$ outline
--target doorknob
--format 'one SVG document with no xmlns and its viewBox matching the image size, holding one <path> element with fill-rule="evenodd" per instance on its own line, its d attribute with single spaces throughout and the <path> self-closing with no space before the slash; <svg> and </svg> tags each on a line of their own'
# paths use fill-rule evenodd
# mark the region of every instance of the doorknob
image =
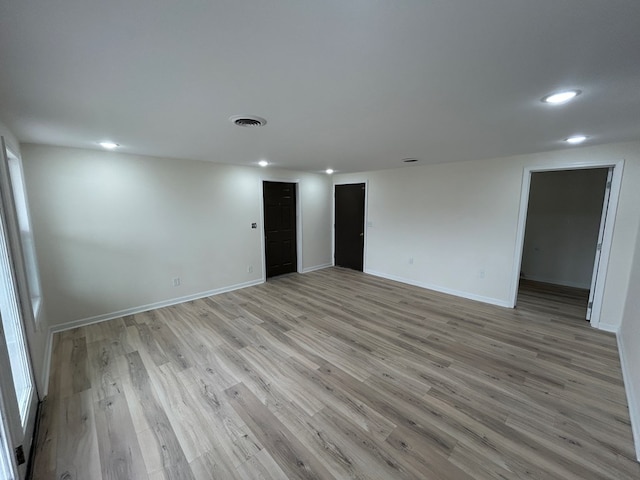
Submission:
<svg viewBox="0 0 640 480">
<path fill-rule="evenodd" d="M 360 237 L 363 237 L 364 235 L 363 231 L 361 234 L 360 232 Z"/>
</svg>

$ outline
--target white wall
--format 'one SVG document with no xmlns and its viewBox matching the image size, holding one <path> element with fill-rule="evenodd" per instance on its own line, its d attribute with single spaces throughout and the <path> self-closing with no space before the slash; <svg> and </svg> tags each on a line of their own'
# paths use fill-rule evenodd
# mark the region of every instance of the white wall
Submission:
<svg viewBox="0 0 640 480">
<path fill-rule="evenodd" d="M 607 177 L 607 169 L 583 169 L 569 171 L 535 172 L 532 176 L 521 270 L 524 278 L 554 284 L 589 289 L 591 282 Z"/>
<path fill-rule="evenodd" d="M 618 341 L 631 419 L 636 447 L 636 456 L 640 461 L 640 231 L 639 231 L 635 250 L 635 254 L 631 263 L 632 269 L 629 285 L 629 291 L 625 308 L 624 315 L 618 335 Z"/>
<path fill-rule="evenodd" d="M 331 208 L 330 179 L 325 175 L 223 165 L 206 162 L 157 158 L 98 151 L 23 144 L 22 153 L 47 312 L 51 327 L 200 294 L 258 282 L 263 278 L 261 237 L 262 179 L 299 180 L 302 232 L 302 269 L 329 264 L 331 256 L 330 217 Z M 181 285 L 174 288 L 172 279 L 180 276 Z M 258 222 L 258 229 L 251 229 L 251 222 Z"/>
<path fill-rule="evenodd" d="M 502 305 L 510 305 L 510 289 L 513 278 L 519 208 L 524 167 L 544 167 L 569 164 L 574 165 L 592 161 L 614 162 L 626 159 L 604 293 L 600 327 L 615 331 L 620 324 L 627 295 L 631 257 L 635 246 L 640 214 L 640 142 L 580 148 L 567 148 L 556 151 L 497 159 L 407 167 L 389 170 L 335 176 L 334 183 L 368 181 L 368 216 L 366 266 L 368 272 L 443 291 Z"/>
</svg>

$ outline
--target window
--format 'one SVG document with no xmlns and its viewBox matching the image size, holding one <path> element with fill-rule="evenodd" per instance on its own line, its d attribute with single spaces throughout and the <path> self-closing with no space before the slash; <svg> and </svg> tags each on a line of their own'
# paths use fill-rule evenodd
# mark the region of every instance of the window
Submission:
<svg viewBox="0 0 640 480">
<path fill-rule="evenodd" d="M 2 335 L 0 335 L 0 342 L 4 342 L 8 353 L 10 373 L 18 403 L 20 418 L 24 428 L 27 418 L 27 411 L 30 401 L 33 387 L 21 315 L 19 311 L 19 302 L 14 273 L 11 267 L 11 254 L 9 248 L 7 235 L 4 227 L 4 210 L 0 210 L 0 214 L 3 218 L 0 218 L 0 317 L 2 328 Z M 2 367 L 3 375 L 8 371 L 5 364 L 0 360 Z"/>
<path fill-rule="evenodd" d="M 21 159 L 7 149 L 9 176 L 13 193 L 13 197 L 20 237 L 20 241 L 24 259 L 25 273 L 35 321 L 38 322 L 39 312 L 41 305 L 41 291 L 34 240 L 29 216 L 28 205 L 25 189 Z"/>
</svg>

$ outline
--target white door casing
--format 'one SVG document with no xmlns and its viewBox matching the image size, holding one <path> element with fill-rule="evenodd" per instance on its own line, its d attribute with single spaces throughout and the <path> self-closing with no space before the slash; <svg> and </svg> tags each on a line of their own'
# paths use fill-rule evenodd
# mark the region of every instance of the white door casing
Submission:
<svg viewBox="0 0 640 480">
<path fill-rule="evenodd" d="M 24 298 L 29 299 L 28 291 L 20 290 L 27 288 L 25 282 L 18 282 L 16 272 L 19 268 L 24 275 L 24 264 L 19 239 L 20 234 L 12 194 L 8 165 L 8 159 L 4 138 L 1 138 L 0 161 L 0 283 L 2 290 L 0 300 L 2 307 L 0 311 L 0 396 L 0 406 L 2 410 L 0 429 L 0 443 L 1 453 L 0 467 L 7 471 L 1 472 L 9 478 L 24 479 L 26 474 L 26 463 L 17 461 L 17 451 L 22 450 L 24 457 L 28 457 L 33 436 L 38 397 L 28 349 L 24 313 Z"/>
<path fill-rule="evenodd" d="M 604 233 L 606 225 L 610 200 L 611 184 L 613 173 L 613 169 L 611 166 L 608 170 L 604 196 L 600 223 L 593 269 L 586 318 L 587 320 L 591 320 L 593 307 L 593 303 L 598 279 L 598 270 L 602 253 Z"/>
<path fill-rule="evenodd" d="M 510 292 L 510 307 L 515 307 L 517 299 L 518 288 L 524 242 L 524 236 L 527 216 L 531 177 L 532 173 L 550 171 L 601 168 L 611 168 L 610 188 L 606 213 L 601 222 L 602 236 L 597 268 L 593 273 L 590 300 L 592 306 L 590 312 L 590 322 L 592 327 L 599 328 L 601 317 L 602 303 L 604 295 L 604 291 L 618 203 L 621 188 L 624 160 L 610 161 L 604 160 L 600 161 L 576 162 L 572 163 L 534 166 L 524 168 L 523 173 L 519 214 L 514 255 L 512 278 Z"/>
</svg>

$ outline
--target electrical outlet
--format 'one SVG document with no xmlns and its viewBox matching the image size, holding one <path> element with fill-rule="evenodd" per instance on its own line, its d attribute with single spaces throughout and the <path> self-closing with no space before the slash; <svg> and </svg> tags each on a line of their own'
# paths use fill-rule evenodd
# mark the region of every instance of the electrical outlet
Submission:
<svg viewBox="0 0 640 480">
<path fill-rule="evenodd" d="M 177 277 L 173 278 L 173 286 L 176 287 L 177 287 L 181 285 L 181 281 L 180 277 Z"/>
<path fill-rule="evenodd" d="M 409 259 L 409 264 L 413 264 L 414 263 L 414 259 L 415 258 L 411 257 Z"/>
<path fill-rule="evenodd" d="M 483 269 L 482 268 L 479 272 L 479 276 L 481 279 L 485 278 L 485 270 Z"/>
<path fill-rule="evenodd" d="M 247 273 L 253 273 L 253 265 L 249 265 L 247 268 Z"/>
</svg>

